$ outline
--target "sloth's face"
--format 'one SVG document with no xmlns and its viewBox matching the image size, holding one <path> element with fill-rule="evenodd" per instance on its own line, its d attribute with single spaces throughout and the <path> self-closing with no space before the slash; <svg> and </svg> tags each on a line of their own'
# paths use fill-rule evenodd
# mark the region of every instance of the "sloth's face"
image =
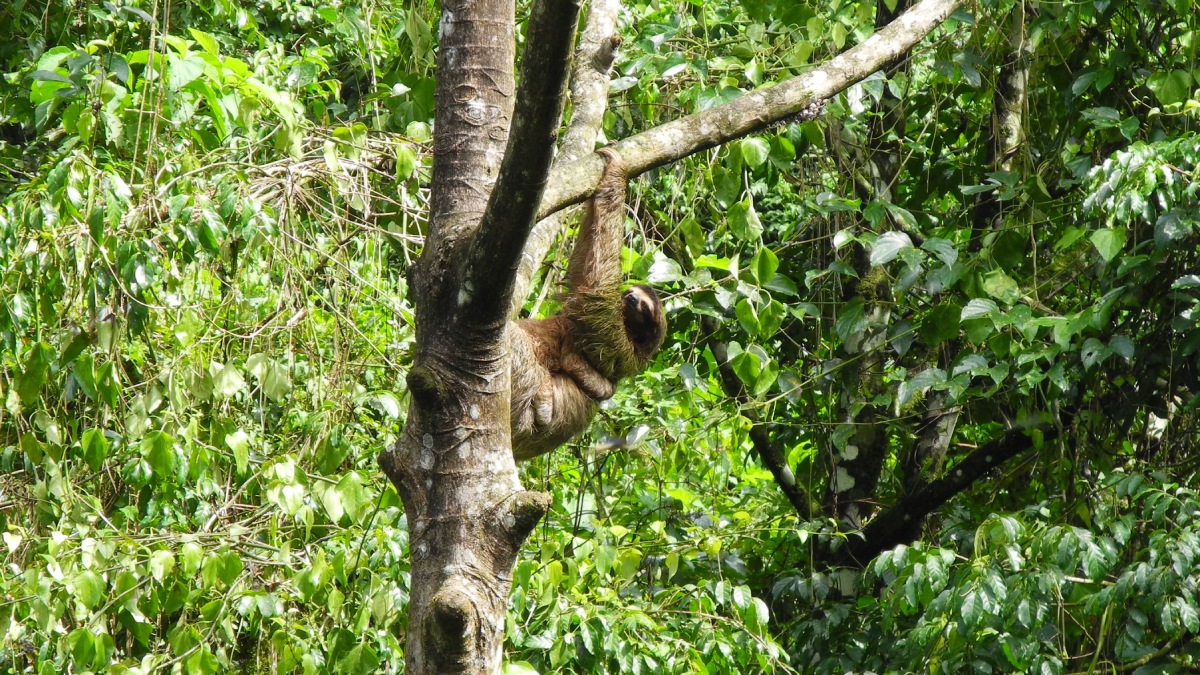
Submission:
<svg viewBox="0 0 1200 675">
<path fill-rule="evenodd" d="M 653 289 L 643 285 L 637 285 L 628 289 L 623 296 L 625 329 L 630 340 L 647 356 L 657 350 L 665 334 L 665 319 L 663 315 L 661 303 Z"/>
</svg>

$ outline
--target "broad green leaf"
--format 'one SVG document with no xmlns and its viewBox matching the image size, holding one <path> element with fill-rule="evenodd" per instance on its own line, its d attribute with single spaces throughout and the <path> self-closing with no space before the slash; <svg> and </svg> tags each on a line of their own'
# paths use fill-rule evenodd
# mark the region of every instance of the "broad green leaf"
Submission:
<svg viewBox="0 0 1200 675">
<path fill-rule="evenodd" d="M 191 36 L 202 49 L 210 54 L 215 56 L 219 54 L 219 46 L 215 38 L 209 34 L 194 28 L 189 28 L 188 31 Z"/>
<path fill-rule="evenodd" d="M 1176 69 L 1169 71 L 1158 71 L 1151 74 L 1147 81 L 1147 85 L 1161 105 L 1169 105 L 1187 100 L 1193 83 L 1192 75 L 1188 71 Z"/>
<path fill-rule="evenodd" d="M 214 362 L 213 366 L 217 369 L 213 378 L 213 394 L 223 398 L 229 398 L 235 395 L 246 391 L 247 384 L 239 369 L 231 363 L 223 365 Z"/>
<path fill-rule="evenodd" d="M 182 572 L 188 576 L 193 575 L 200 570 L 204 555 L 204 550 L 197 542 L 185 542 L 181 549 Z"/>
<path fill-rule="evenodd" d="M 94 609 L 99 603 L 102 598 L 105 584 L 100 575 L 95 572 L 89 570 L 79 573 L 72 581 L 74 598 L 88 609 Z"/>
<path fill-rule="evenodd" d="M 994 301 L 984 298 L 976 298 L 969 301 L 966 306 L 962 309 L 960 320 L 963 321 L 980 318 L 989 318 L 994 316 L 998 316 L 1000 311 L 998 306 Z"/>
<path fill-rule="evenodd" d="M 764 164 L 768 159 L 770 152 L 770 147 L 767 141 L 759 137 L 745 138 L 739 144 L 740 150 L 743 161 L 751 168 L 756 168 Z"/>
<path fill-rule="evenodd" d="M 371 496 L 367 490 L 362 476 L 357 471 L 351 471 L 341 478 L 334 489 L 341 495 L 342 505 L 352 522 L 358 522 L 365 515 L 366 507 L 371 506 Z"/>
<path fill-rule="evenodd" d="M 1127 233 L 1125 229 L 1104 228 L 1096 231 L 1091 235 L 1091 241 L 1103 259 L 1107 262 L 1111 262 L 1122 250 L 1126 239 Z"/>
<path fill-rule="evenodd" d="M 782 323 L 787 314 L 787 308 L 781 303 L 775 300 L 772 300 L 758 312 L 757 335 L 760 339 L 767 340 L 774 337 L 782 325 Z"/>
<path fill-rule="evenodd" d="M 596 551 L 595 560 L 596 569 L 601 576 L 605 576 L 613 566 L 617 558 L 618 554 L 616 547 L 609 545 L 600 545 Z"/>
<path fill-rule="evenodd" d="M 962 310 L 958 305 L 952 302 L 947 302 L 936 306 L 925 315 L 920 324 L 919 331 L 922 340 L 931 347 L 958 336 Z"/>
<path fill-rule="evenodd" d="M 997 269 L 986 274 L 983 280 L 983 290 L 989 295 L 1007 304 L 1016 304 L 1020 299 L 1020 290 L 1016 282 L 1001 270 Z"/>
<path fill-rule="evenodd" d="M 203 59 L 196 55 L 189 55 L 184 57 L 168 54 L 167 82 L 169 89 L 173 91 L 178 91 L 199 77 L 203 74 L 206 63 Z"/>
<path fill-rule="evenodd" d="M 634 548 L 625 548 L 620 554 L 617 563 L 617 574 L 619 578 L 625 581 L 631 581 L 640 569 L 643 557 L 642 553 L 638 550 Z"/>
<path fill-rule="evenodd" d="M 109 445 L 108 440 L 101 429 L 93 428 L 84 432 L 80 441 L 81 456 L 93 471 L 99 471 L 103 465 L 108 453 Z"/>
<path fill-rule="evenodd" d="M 87 628 L 80 628 L 70 632 L 67 636 L 67 642 L 71 650 L 71 657 L 75 664 L 92 664 L 97 654 L 96 641 L 95 637 Z"/>
<path fill-rule="evenodd" d="M 31 347 L 25 357 L 22 370 L 17 379 L 16 390 L 22 402 L 27 405 L 34 403 L 40 396 L 41 390 L 46 380 L 47 372 L 54 356 L 50 346 L 42 342 L 38 342 Z"/>
<path fill-rule="evenodd" d="M 167 433 L 157 430 L 153 430 L 147 433 L 141 444 L 142 453 L 157 477 L 161 479 L 174 476 L 176 468 L 176 454 L 174 450 L 174 439 Z"/>
<path fill-rule="evenodd" d="M 744 298 L 739 301 L 735 307 L 735 315 L 744 331 L 753 335 L 759 333 L 759 320 L 753 304 L 748 299 Z"/>
<path fill-rule="evenodd" d="M 732 368 L 745 385 L 749 388 L 753 387 L 760 377 L 762 370 L 762 366 L 758 357 L 748 352 L 742 351 L 730 359 L 730 364 Z"/>
<path fill-rule="evenodd" d="M 159 549 L 153 552 L 150 557 L 148 566 L 152 576 L 157 581 L 161 583 L 172 571 L 175 565 L 175 556 L 168 550 Z"/>
<path fill-rule="evenodd" d="M 378 671 L 381 662 L 379 657 L 371 646 L 365 643 L 358 643 L 343 658 L 338 661 L 336 668 L 336 672 L 348 675 L 370 675 Z"/>
<path fill-rule="evenodd" d="M 927 239 L 922 243 L 921 248 L 935 254 L 945 265 L 954 265 L 958 259 L 958 250 L 954 243 L 948 240 L 934 237 Z"/>
<path fill-rule="evenodd" d="M 908 235 L 902 232 L 890 231 L 879 236 L 872 247 L 870 258 L 870 265 L 876 266 L 885 264 L 896 258 L 903 249 L 912 248 L 913 244 Z"/>
<path fill-rule="evenodd" d="M 763 232 L 763 228 L 758 216 L 750 199 L 744 199 L 731 205 L 727 213 L 727 220 L 731 230 L 735 236 L 744 241 L 757 241 Z"/>
<path fill-rule="evenodd" d="M 115 409 L 118 405 L 119 389 L 118 391 L 119 384 L 116 373 L 114 361 L 107 361 L 96 368 L 95 374 L 96 392 L 100 399 L 110 407 Z"/>
<path fill-rule="evenodd" d="M 905 406 L 915 394 L 926 392 L 930 387 L 945 382 L 947 378 L 946 374 L 943 370 L 936 368 L 927 368 L 916 375 L 912 378 L 901 383 L 898 389 L 897 400 L 897 406 Z"/>
<path fill-rule="evenodd" d="M 750 269 L 753 277 L 759 284 L 763 284 L 772 278 L 779 266 L 779 261 L 775 253 L 768 248 L 764 247 L 759 249 L 750 262 Z"/>
<path fill-rule="evenodd" d="M 1133 341 L 1128 337 L 1124 335 L 1114 335 L 1111 339 L 1108 346 L 1115 353 L 1127 360 L 1132 360 L 1135 355 L 1135 347 Z"/>
<path fill-rule="evenodd" d="M 225 444 L 233 453 L 235 460 L 237 472 L 244 475 L 248 468 L 249 454 L 249 435 L 244 431 L 239 429 L 229 434 L 225 435 Z"/>
<path fill-rule="evenodd" d="M 837 336 L 843 341 L 849 340 L 850 336 L 860 332 L 866 327 L 865 312 L 865 305 L 862 297 L 855 297 L 843 306 L 835 323 L 834 329 Z"/>
<path fill-rule="evenodd" d="M 415 173 L 418 165 L 418 159 L 415 151 L 411 145 L 407 143 L 399 143 L 395 145 L 396 163 L 396 168 L 395 173 L 397 181 L 405 181 L 412 177 Z"/>
</svg>

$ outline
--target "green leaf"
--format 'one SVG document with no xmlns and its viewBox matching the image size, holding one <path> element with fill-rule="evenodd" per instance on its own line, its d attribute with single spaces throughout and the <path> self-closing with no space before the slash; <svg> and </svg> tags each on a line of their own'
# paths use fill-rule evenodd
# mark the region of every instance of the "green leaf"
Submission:
<svg viewBox="0 0 1200 675">
<path fill-rule="evenodd" d="M 365 514 L 365 507 L 370 505 L 371 497 L 366 488 L 363 478 L 358 472 L 353 471 L 343 476 L 333 490 L 339 493 L 344 510 L 349 515 L 351 522 L 359 522 Z"/>
<path fill-rule="evenodd" d="M 1123 229 L 1106 228 L 1095 231 L 1091 236 L 1091 241 L 1103 259 L 1107 262 L 1111 262 L 1122 250 L 1126 240 L 1127 232 Z"/>
<path fill-rule="evenodd" d="M 922 243 L 921 248 L 935 254 L 937 258 L 947 265 L 954 265 L 958 259 L 958 251 L 954 243 L 948 240 L 934 237 L 926 240 Z"/>
<path fill-rule="evenodd" d="M 334 487 L 322 486 L 319 497 L 322 506 L 332 523 L 336 523 L 340 522 L 345 511 L 341 492 Z M 317 486 L 314 486 L 314 491 L 316 491 Z"/>
<path fill-rule="evenodd" d="M 731 205 L 727 213 L 727 219 L 731 229 L 735 236 L 744 241 L 757 241 L 763 232 L 763 227 L 754 209 L 751 199 L 744 199 Z"/>
<path fill-rule="evenodd" d="M 336 672 L 351 675 L 369 675 L 376 672 L 381 664 L 381 660 L 374 650 L 366 643 L 358 643 L 336 664 Z"/>
<path fill-rule="evenodd" d="M 84 331 L 75 331 L 73 337 L 64 348 L 58 359 L 59 366 L 64 366 L 73 362 L 92 342 L 89 334 Z"/>
<path fill-rule="evenodd" d="M 741 298 L 735 307 L 735 315 L 744 331 L 751 334 L 757 334 L 759 330 L 759 321 L 753 304 L 747 298 Z"/>
<path fill-rule="evenodd" d="M 235 460 L 237 472 L 240 474 L 245 474 L 248 468 L 249 452 L 249 435 L 244 431 L 239 429 L 231 433 L 226 435 L 224 440 L 226 445 L 233 453 Z"/>
<path fill-rule="evenodd" d="M 925 392 L 932 386 L 946 382 L 947 376 L 943 370 L 936 368 L 927 368 L 912 378 L 901 383 L 898 389 L 897 398 L 897 406 L 905 406 L 916 394 Z"/>
<path fill-rule="evenodd" d="M 213 394 L 223 398 L 229 398 L 239 393 L 246 391 L 247 385 L 244 378 L 238 368 L 232 364 L 223 365 L 213 362 L 218 369 L 213 378 Z"/>
<path fill-rule="evenodd" d="M 175 556 L 168 550 L 160 550 L 155 551 L 151 554 L 148 566 L 152 576 L 155 580 L 161 583 L 171 572 L 174 568 L 175 564 Z"/>
<path fill-rule="evenodd" d="M 194 28 L 189 28 L 188 32 L 200 47 L 206 52 L 214 56 L 219 55 L 219 46 L 215 38 L 209 34 Z"/>
<path fill-rule="evenodd" d="M 147 433 L 141 444 L 142 453 L 156 476 L 162 478 L 174 476 L 176 469 L 176 454 L 174 450 L 174 440 L 170 435 L 158 430 L 153 430 Z"/>
<path fill-rule="evenodd" d="M 41 389 L 45 382 L 48 369 L 53 359 L 54 354 L 49 345 L 39 341 L 33 345 L 26 355 L 22 371 L 17 380 L 16 389 L 22 403 L 29 405 L 36 401 L 40 396 Z"/>
<path fill-rule="evenodd" d="M 1020 289 L 1016 282 L 1001 270 L 997 269 L 988 273 L 983 279 L 983 290 L 989 295 L 1008 304 L 1016 304 L 1020 299 Z"/>
<path fill-rule="evenodd" d="M 631 581 L 640 569 L 643 556 L 639 550 L 634 548 L 627 548 L 621 552 L 617 564 L 617 574 L 619 578 L 625 581 Z"/>
<path fill-rule="evenodd" d="M 241 573 L 243 569 L 243 564 L 240 555 L 236 552 L 231 550 L 221 554 L 221 567 L 220 578 L 227 586 L 231 586 Z"/>
<path fill-rule="evenodd" d="M 1193 80 L 1191 75 L 1188 71 L 1176 69 L 1169 72 L 1159 71 L 1152 74 L 1147 81 L 1147 86 L 1155 95 L 1161 105 L 1169 105 L 1186 101 L 1189 96 Z"/>
<path fill-rule="evenodd" d="M 759 375 L 753 383 L 750 394 L 755 397 L 760 397 L 767 393 L 774 384 L 778 378 L 779 372 L 779 367 L 778 362 L 773 359 L 765 358 L 760 357 L 763 364 Z"/>
<path fill-rule="evenodd" d="M 850 336 L 862 331 L 866 327 L 864 299 L 856 296 L 843 306 L 834 325 L 835 334 L 843 341 L 848 340 Z"/>
<path fill-rule="evenodd" d="M 617 558 L 618 552 L 615 546 L 607 545 L 600 545 L 596 551 L 595 560 L 596 569 L 601 576 L 607 575 Z"/>
<path fill-rule="evenodd" d="M 74 578 L 72 585 L 75 599 L 90 610 L 97 606 L 102 598 L 105 584 L 102 578 L 96 573 L 89 570 L 81 573 Z"/>
<path fill-rule="evenodd" d="M 763 284 L 772 278 L 779 266 L 779 261 L 777 256 L 767 247 L 759 249 L 751 261 L 750 266 L 750 271 L 754 278 L 759 284 Z"/>
<path fill-rule="evenodd" d="M 770 153 L 770 147 L 767 141 L 759 137 L 745 138 L 739 143 L 741 155 L 744 162 L 752 168 L 756 168 L 766 163 Z"/>
<path fill-rule="evenodd" d="M 200 569 L 204 554 L 204 550 L 201 545 L 195 542 L 185 542 L 181 549 L 182 572 L 188 576 L 194 575 Z"/>
<path fill-rule="evenodd" d="M 171 91 L 178 91 L 188 84 L 197 79 L 203 74 L 206 64 L 204 60 L 195 54 L 184 57 L 168 54 L 167 85 Z"/>
<path fill-rule="evenodd" d="M 107 361 L 96 369 L 95 381 L 96 383 L 96 392 L 100 399 L 111 408 L 116 408 L 118 403 L 118 383 L 115 369 L 115 365 L 113 361 Z"/>
<path fill-rule="evenodd" d="M 103 465 L 108 453 L 109 442 L 101 429 L 93 428 L 84 432 L 80 440 L 81 455 L 90 468 L 94 471 L 98 471 Z"/>
<path fill-rule="evenodd" d="M 787 314 L 787 308 L 782 304 L 776 300 L 772 300 L 758 312 L 758 317 L 757 336 L 763 340 L 767 340 L 775 336 L 782 324 L 783 320 Z"/>
<path fill-rule="evenodd" d="M 401 409 L 399 399 L 391 392 L 384 391 L 377 393 L 371 397 L 370 402 L 391 419 L 398 420 L 401 418 Z"/>
<path fill-rule="evenodd" d="M 76 664 L 84 665 L 93 663 L 97 655 L 97 646 L 95 637 L 87 628 L 78 628 L 67 635 L 67 642 L 71 652 L 71 656 Z"/>
<path fill-rule="evenodd" d="M 958 336 L 962 310 L 958 305 L 952 302 L 948 302 L 939 305 L 930 310 L 923 318 L 920 324 L 919 331 L 922 340 L 931 347 Z"/>
<path fill-rule="evenodd" d="M 896 258 L 903 249 L 913 247 L 912 241 L 907 234 L 897 231 L 889 231 L 877 238 L 872 248 L 870 258 L 870 265 L 877 266 L 885 264 Z"/>
<path fill-rule="evenodd" d="M 395 145 L 396 163 L 396 178 L 399 182 L 407 180 L 413 176 L 418 165 L 418 159 L 415 151 L 411 145 L 407 143 L 399 143 Z"/>
<path fill-rule="evenodd" d="M 991 318 L 999 315 L 999 307 L 994 301 L 983 298 L 976 298 L 970 300 L 961 312 L 960 321 L 965 321 L 980 318 Z"/>
<path fill-rule="evenodd" d="M 1132 340 L 1128 337 L 1124 335 L 1116 335 L 1111 338 L 1108 347 L 1115 353 L 1127 360 L 1132 360 L 1135 354 L 1135 346 Z"/>
</svg>

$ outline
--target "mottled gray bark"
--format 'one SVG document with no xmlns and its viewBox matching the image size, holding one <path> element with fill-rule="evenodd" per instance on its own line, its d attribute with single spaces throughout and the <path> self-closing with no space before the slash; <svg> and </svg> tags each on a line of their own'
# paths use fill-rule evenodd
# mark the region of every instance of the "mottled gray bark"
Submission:
<svg viewBox="0 0 1200 675">
<path fill-rule="evenodd" d="M 527 47 L 514 109 L 514 9 L 512 0 L 448 0 L 443 4 L 437 84 L 430 232 L 423 253 L 409 273 L 417 319 L 414 363 L 407 377 L 412 397 L 405 427 L 397 445 L 381 454 L 379 463 L 403 499 L 411 537 L 412 568 L 405 667 L 409 673 L 497 673 L 502 666 L 503 624 L 513 568 L 520 547 L 550 504 L 549 495 L 522 490 L 512 455 L 509 428 L 510 371 L 504 331 L 517 263 L 542 192 L 561 115 L 563 92 L 579 4 L 568 0 L 537 0 L 530 15 Z"/>
</svg>

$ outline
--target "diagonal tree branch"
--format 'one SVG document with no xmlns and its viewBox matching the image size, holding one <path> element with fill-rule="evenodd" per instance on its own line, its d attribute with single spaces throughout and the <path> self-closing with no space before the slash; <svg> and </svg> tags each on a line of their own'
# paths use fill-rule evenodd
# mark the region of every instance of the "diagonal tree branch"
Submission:
<svg viewBox="0 0 1200 675">
<path fill-rule="evenodd" d="M 626 163 L 632 176 L 726 142 L 761 130 L 779 121 L 802 112 L 811 105 L 830 97 L 901 57 L 930 33 L 959 7 L 963 0 L 923 0 L 867 40 L 840 54 L 819 67 L 771 87 L 757 90 L 721 106 L 664 124 L 621 141 L 614 146 Z M 574 162 L 554 169 L 538 215 L 541 219 L 567 206 L 581 202 L 590 195 L 599 179 L 604 163 L 601 157 L 586 156 Z"/>
<path fill-rule="evenodd" d="M 1042 431 L 1038 429 L 1015 429 L 977 449 L 950 469 L 947 475 L 930 483 L 879 514 L 861 531 L 862 538 L 851 538 L 834 559 L 835 564 L 862 567 L 882 552 L 903 543 L 911 542 L 918 536 L 925 518 L 952 498 L 969 487 L 990 471 L 1026 451 L 1040 445 L 1028 434 L 1032 431 Z M 1054 440 L 1059 432 L 1051 426 L 1041 433 L 1043 442 Z"/>
<path fill-rule="evenodd" d="M 742 407 L 741 414 L 751 421 L 750 438 L 754 449 L 759 458 L 772 474 L 775 481 L 801 519 L 809 521 L 818 510 L 805 490 L 797 482 L 783 452 L 773 441 L 767 424 L 761 421 L 756 410 L 746 406 L 749 402 L 744 386 L 729 363 L 726 345 L 715 337 L 717 322 L 709 317 L 703 317 L 702 324 L 704 338 L 716 361 L 725 393 L 736 400 Z"/>
<path fill-rule="evenodd" d="M 506 320 L 518 264 L 545 188 L 564 103 L 564 92 L 579 9 L 579 0 L 537 0 L 532 9 L 527 31 L 526 50 L 522 62 L 514 117 L 499 177 L 490 197 L 485 213 L 463 264 L 458 304 L 463 311 L 459 316 L 481 326 L 502 325 Z"/>
</svg>

